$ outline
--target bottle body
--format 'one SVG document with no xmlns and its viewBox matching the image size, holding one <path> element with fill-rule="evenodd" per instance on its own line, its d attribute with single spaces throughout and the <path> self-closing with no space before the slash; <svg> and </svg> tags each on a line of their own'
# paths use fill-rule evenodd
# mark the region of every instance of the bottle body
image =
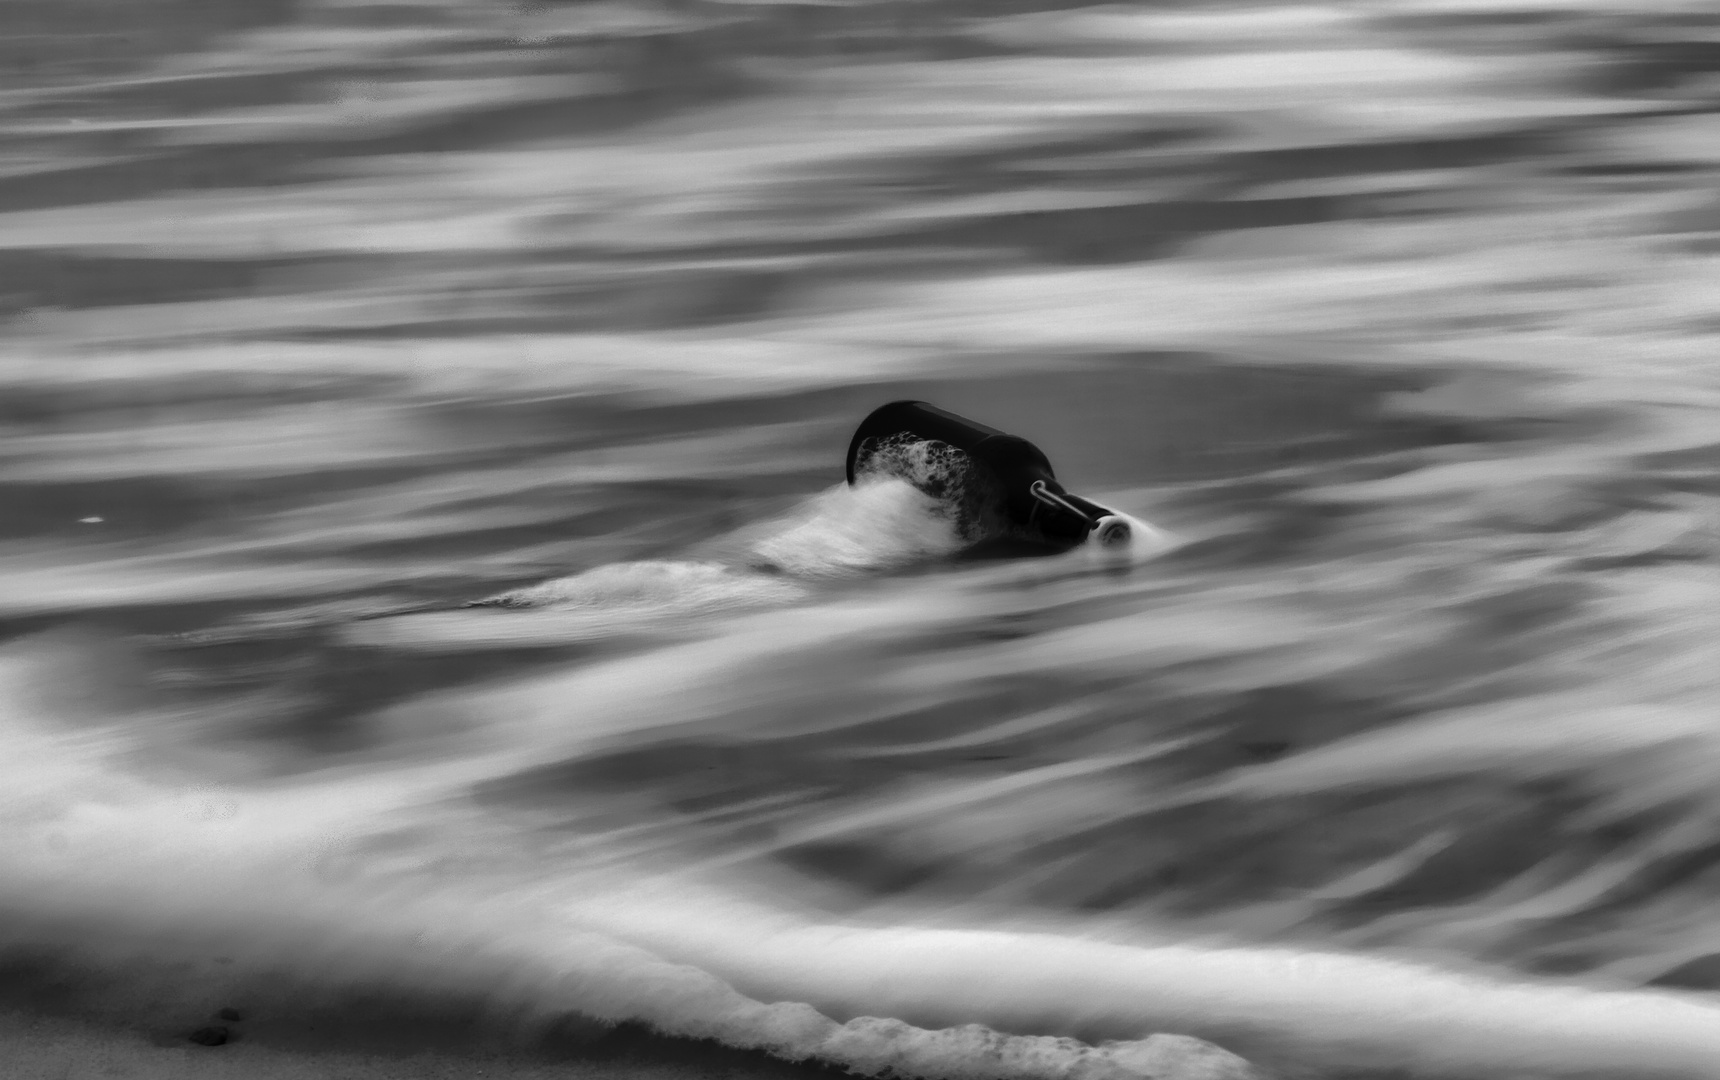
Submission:
<svg viewBox="0 0 1720 1080">
<path fill-rule="evenodd" d="M 891 465 L 889 450 L 910 447 L 943 455 L 960 472 L 961 498 L 993 523 L 981 531 L 1011 533 L 1007 538 L 1063 549 L 1086 541 L 1102 519 L 1116 517 L 1112 511 L 1066 491 L 1057 480 L 1047 456 L 1029 441 L 925 403 L 911 400 L 891 402 L 873 411 L 858 427 L 849 446 L 846 468 L 848 482 L 853 485 L 868 471 L 894 472 L 937 497 L 947 496 L 949 483 Z"/>
</svg>

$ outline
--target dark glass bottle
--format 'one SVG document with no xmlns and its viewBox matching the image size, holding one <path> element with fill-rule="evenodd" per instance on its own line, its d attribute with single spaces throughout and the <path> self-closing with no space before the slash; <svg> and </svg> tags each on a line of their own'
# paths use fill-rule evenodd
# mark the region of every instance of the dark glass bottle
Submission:
<svg viewBox="0 0 1720 1080">
<path fill-rule="evenodd" d="M 1128 526 L 1115 512 L 1065 490 L 1056 479 L 1047 456 L 1030 442 L 921 401 L 895 401 L 877 408 L 860 424 L 850 443 L 846 465 L 848 483 L 854 484 L 865 454 L 891 440 L 903 437 L 946 445 L 960 452 L 989 478 L 994 511 L 1012 527 L 1013 539 L 1035 542 L 1060 550 L 1085 542 L 1097 527 L 1101 529 L 1100 542 L 1113 543 L 1127 538 Z"/>
</svg>

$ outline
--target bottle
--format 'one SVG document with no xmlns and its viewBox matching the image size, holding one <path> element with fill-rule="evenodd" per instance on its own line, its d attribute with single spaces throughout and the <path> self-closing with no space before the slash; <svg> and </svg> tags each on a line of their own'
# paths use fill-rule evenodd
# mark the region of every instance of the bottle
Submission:
<svg viewBox="0 0 1720 1080">
<path fill-rule="evenodd" d="M 870 413 L 857 428 L 847 452 L 846 475 L 851 486 L 871 455 L 892 441 L 904 439 L 944 445 L 960 452 L 985 479 L 987 509 L 1007 524 L 1013 540 L 1035 543 L 1055 549 L 1065 549 L 1090 541 L 1107 546 L 1123 543 L 1131 537 L 1128 520 L 1115 512 L 1065 490 L 1056 479 L 1047 456 L 1026 439 L 1005 433 L 918 400 L 889 402 Z"/>
</svg>

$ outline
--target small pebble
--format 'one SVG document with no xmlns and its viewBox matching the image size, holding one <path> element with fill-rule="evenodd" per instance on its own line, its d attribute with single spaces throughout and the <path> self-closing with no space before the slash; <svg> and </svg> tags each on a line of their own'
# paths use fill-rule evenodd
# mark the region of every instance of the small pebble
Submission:
<svg viewBox="0 0 1720 1080">
<path fill-rule="evenodd" d="M 222 1026 L 211 1026 L 197 1029 L 188 1036 L 189 1040 L 195 1043 L 206 1046 L 217 1046 L 225 1044 L 229 1039 L 229 1030 Z"/>
<path fill-rule="evenodd" d="M 242 1014 L 237 1010 L 230 1007 L 224 1007 L 216 1012 L 216 1017 L 221 1020 L 231 1022 L 237 1022 L 243 1019 Z"/>
</svg>

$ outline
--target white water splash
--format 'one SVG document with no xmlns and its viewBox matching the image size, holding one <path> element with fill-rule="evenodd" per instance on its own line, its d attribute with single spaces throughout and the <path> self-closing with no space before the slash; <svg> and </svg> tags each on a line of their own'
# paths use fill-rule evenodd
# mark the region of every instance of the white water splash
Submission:
<svg viewBox="0 0 1720 1080">
<path fill-rule="evenodd" d="M 900 567 L 957 552 L 963 545 L 943 504 L 902 479 L 872 477 L 854 486 L 836 485 L 810 500 L 779 529 L 752 545 L 755 556 L 792 574 L 808 578 L 837 577 Z"/>
<path fill-rule="evenodd" d="M 482 603 L 501 607 L 550 608 L 604 613 L 618 616 L 702 613 L 788 602 L 801 598 L 805 591 L 790 582 L 766 575 L 744 572 L 716 563 L 676 561 L 645 561 L 608 565 L 503 594 Z"/>
</svg>

